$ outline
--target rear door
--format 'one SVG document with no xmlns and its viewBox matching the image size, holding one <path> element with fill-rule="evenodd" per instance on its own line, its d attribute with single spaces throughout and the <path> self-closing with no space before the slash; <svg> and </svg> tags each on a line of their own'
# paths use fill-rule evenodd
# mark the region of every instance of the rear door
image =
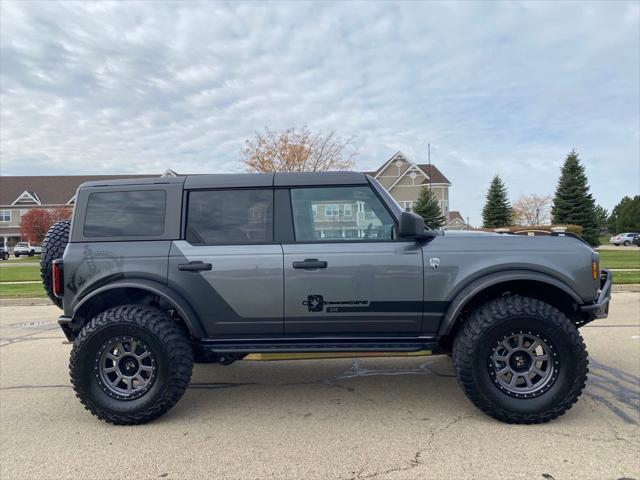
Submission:
<svg viewBox="0 0 640 480">
<path fill-rule="evenodd" d="M 368 185 L 291 188 L 290 192 L 295 241 L 283 244 L 285 293 L 285 333 L 357 334 L 370 333 L 417 333 L 421 330 L 423 293 L 423 268 L 422 249 L 413 241 L 393 239 L 395 222 L 389 211 Z"/>
<path fill-rule="evenodd" d="M 273 242 L 273 188 L 268 188 L 194 190 L 187 193 L 186 222 L 183 240 L 173 242 L 169 259 L 169 285 L 182 294 L 194 308 L 202 322 L 209 337 L 244 334 L 279 334 L 283 332 L 283 281 L 282 246 Z"/>
</svg>

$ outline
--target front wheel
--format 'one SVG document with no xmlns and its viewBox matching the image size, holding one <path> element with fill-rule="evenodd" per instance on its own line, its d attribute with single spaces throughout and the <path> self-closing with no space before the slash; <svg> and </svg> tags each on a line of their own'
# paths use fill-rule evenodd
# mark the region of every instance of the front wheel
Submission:
<svg viewBox="0 0 640 480">
<path fill-rule="evenodd" d="M 131 425 L 144 423 L 159 417 L 175 405 L 184 393 L 190 381 L 193 362 L 192 346 L 185 329 L 159 309 L 140 305 L 125 305 L 109 309 L 95 317 L 83 328 L 75 340 L 70 359 L 70 377 L 76 395 L 87 410 L 104 421 L 119 425 Z"/>
<path fill-rule="evenodd" d="M 509 423 L 530 424 L 547 422 L 563 414 L 578 400 L 586 383 L 588 368 L 588 361 L 586 347 L 577 329 L 565 315 L 554 307 L 537 299 L 516 295 L 512 295 L 489 301 L 472 313 L 455 339 L 453 349 L 453 360 L 458 380 L 470 400 L 481 410 L 496 419 Z"/>
<path fill-rule="evenodd" d="M 14 252 L 14 256 L 17 258 L 19 258 L 20 254 L 18 252 Z"/>
<path fill-rule="evenodd" d="M 7 261 L 9 258 L 9 254 L 8 252 L 4 252 L 3 255 L 3 260 Z"/>
</svg>

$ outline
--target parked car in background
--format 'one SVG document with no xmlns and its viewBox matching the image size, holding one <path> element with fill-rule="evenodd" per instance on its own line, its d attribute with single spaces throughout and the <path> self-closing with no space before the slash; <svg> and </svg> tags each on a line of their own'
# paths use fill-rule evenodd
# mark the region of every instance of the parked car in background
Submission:
<svg viewBox="0 0 640 480">
<path fill-rule="evenodd" d="M 0 246 L 0 260 L 8 260 L 9 258 L 9 252 L 3 247 L 5 246 Z"/>
<path fill-rule="evenodd" d="M 640 235 L 635 235 L 637 236 L 633 239 L 632 243 L 639 247 L 640 247 Z"/>
<path fill-rule="evenodd" d="M 622 233 L 611 237 L 609 242 L 614 245 L 619 246 L 621 245 L 628 246 L 632 243 L 634 239 L 640 235 L 640 234 L 636 232 L 634 233 Z"/>
<path fill-rule="evenodd" d="M 36 254 L 41 254 L 42 250 L 40 246 L 27 243 L 28 242 L 18 242 L 14 248 L 14 253 L 15 257 L 19 257 L 22 255 L 33 256 Z"/>
</svg>

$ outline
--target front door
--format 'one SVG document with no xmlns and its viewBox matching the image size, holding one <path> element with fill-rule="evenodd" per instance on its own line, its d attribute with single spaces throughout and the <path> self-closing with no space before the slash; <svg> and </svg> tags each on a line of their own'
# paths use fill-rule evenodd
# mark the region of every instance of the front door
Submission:
<svg viewBox="0 0 640 480">
<path fill-rule="evenodd" d="M 423 287 L 423 266 L 422 249 L 413 241 L 394 240 L 394 219 L 369 186 L 340 186 L 342 187 L 291 188 L 291 197 L 295 238 L 295 242 L 284 244 L 285 333 L 361 334 L 390 333 L 406 334 L 420 332 L 422 317 Z"/>
<path fill-rule="evenodd" d="M 173 242 L 169 255 L 169 284 L 193 306 L 201 321 L 208 337 L 222 337 L 226 335 L 257 334 L 281 334 L 283 330 L 283 281 L 282 246 L 273 242 L 273 189 L 229 189 L 192 191 L 188 193 L 188 201 L 185 239 Z"/>
</svg>

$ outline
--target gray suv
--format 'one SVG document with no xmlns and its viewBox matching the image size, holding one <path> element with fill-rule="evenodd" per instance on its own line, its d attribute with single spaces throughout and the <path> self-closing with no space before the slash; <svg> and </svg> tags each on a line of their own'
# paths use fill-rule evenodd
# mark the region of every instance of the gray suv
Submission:
<svg viewBox="0 0 640 480">
<path fill-rule="evenodd" d="M 228 364 L 251 353 L 322 352 L 424 352 L 451 355 L 459 383 L 472 402 L 491 417 L 510 423 L 544 423 L 564 413 L 581 395 L 587 376 L 587 351 L 577 328 L 595 319 L 607 317 L 612 275 L 599 267 L 599 256 L 575 234 L 534 237 L 475 232 L 438 232 L 426 229 L 421 217 L 403 210 L 375 180 L 361 173 L 337 172 L 333 173 L 205 175 L 91 182 L 79 186 L 73 219 L 53 225 L 43 243 L 42 278 L 51 299 L 65 311 L 58 322 L 72 344 L 70 375 L 77 397 L 92 414 L 114 424 L 140 424 L 162 415 L 178 401 L 188 386 L 194 361 Z"/>
</svg>

